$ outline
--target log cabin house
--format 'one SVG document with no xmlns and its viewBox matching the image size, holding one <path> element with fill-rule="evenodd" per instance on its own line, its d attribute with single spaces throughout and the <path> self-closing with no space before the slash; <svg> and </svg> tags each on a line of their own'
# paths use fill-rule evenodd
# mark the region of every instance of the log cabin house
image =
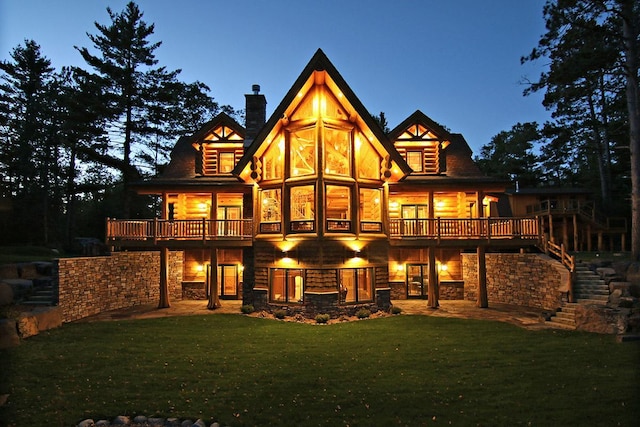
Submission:
<svg viewBox="0 0 640 427">
<path fill-rule="evenodd" d="M 162 218 L 143 220 L 107 219 L 107 243 L 115 248 L 147 248 L 161 251 L 160 307 L 170 305 L 165 290 L 168 251 L 184 251 L 183 286 L 198 285 L 207 295 L 209 309 L 218 307 L 221 299 L 240 299 L 258 309 L 286 308 L 310 315 L 373 306 L 385 310 L 395 298 L 423 298 L 435 309 L 439 298 L 462 299 L 464 286 L 460 253 L 471 252 L 478 256 L 478 305 L 487 307 L 484 266 L 485 251 L 516 251 L 536 245 L 542 240 L 536 216 L 500 217 L 497 210 L 498 197 L 504 194 L 510 183 L 483 176 L 472 160 L 472 151 L 461 134 L 453 134 L 418 110 L 388 133 L 384 133 L 323 52 L 318 50 L 267 121 L 266 99 L 256 84 L 246 98 L 246 129 L 223 112 L 191 136 L 180 138 L 162 175 L 135 186 L 136 192 L 161 196 Z"/>
</svg>

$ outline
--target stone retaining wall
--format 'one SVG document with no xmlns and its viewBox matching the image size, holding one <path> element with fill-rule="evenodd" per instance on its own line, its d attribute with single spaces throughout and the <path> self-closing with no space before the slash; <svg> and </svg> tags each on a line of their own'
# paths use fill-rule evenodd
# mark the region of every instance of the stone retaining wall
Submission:
<svg viewBox="0 0 640 427">
<path fill-rule="evenodd" d="M 57 260 L 57 266 L 59 286 L 59 305 L 62 309 L 62 322 L 70 322 L 106 311 L 147 304 L 157 304 L 159 299 L 160 265 L 160 252 L 116 252 L 109 256 L 78 258 L 64 258 Z M 168 288 L 170 300 L 182 300 L 181 288 L 183 252 L 169 252 L 169 273 Z"/>
<path fill-rule="evenodd" d="M 496 253 L 486 253 L 486 270 L 487 290 L 489 305 L 493 302 L 553 310 L 561 306 L 563 297 L 566 297 L 567 283 L 570 279 L 569 272 L 556 261 L 544 254 Z M 478 274 L 477 254 L 461 254 L 464 283 L 464 300 L 477 300 Z"/>
</svg>

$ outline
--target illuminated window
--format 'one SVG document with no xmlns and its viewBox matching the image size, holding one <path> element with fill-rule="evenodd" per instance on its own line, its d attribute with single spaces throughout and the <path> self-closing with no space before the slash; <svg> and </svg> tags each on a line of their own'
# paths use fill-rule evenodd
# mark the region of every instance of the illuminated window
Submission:
<svg viewBox="0 0 640 427">
<path fill-rule="evenodd" d="M 261 217 L 260 232 L 280 232 L 281 210 L 281 189 L 262 190 L 261 199 Z"/>
<path fill-rule="evenodd" d="M 218 173 L 230 173 L 233 169 L 235 165 L 235 154 L 232 152 L 219 152 L 219 158 Z"/>
<path fill-rule="evenodd" d="M 351 231 L 351 205 L 350 188 L 348 187 L 332 185 L 326 185 L 326 206 L 327 230 L 330 231 Z"/>
<path fill-rule="evenodd" d="M 360 215 L 361 231 L 380 232 L 382 231 L 381 218 L 381 191 L 378 189 L 360 189 Z"/>
<path fill-rule="evenodd" d="M 380 169 L 381 161 L 380 157 L 363 135 L 357 134 L 355 140 L 355 149 L 358 156 L 358 163 L 357 172 L 358 178 L 380 179 Z"/>
<path fill-rule="evenodd" d="M 290 137 L 291 177 L 315 174 L 316 170 L 315 164 L 316 158 L 316 133 L 315 128 L 308 128 L 291 132 Z"/>
<path fill-rule="evenodd" d="M 356 269 L 340 269 L 338 272 L 338 289 L 341 303 L 349 303 L 368 302 L 373 301 L 373 268 L 358 268 Z"/>
<path fill-rule="evenodd" d="M 263 179 L 267 180 L 278 179 L 282 179 L 282 166 L 284 162 L 283 154 L 284 148 L 284 139 L 283 137 L 277 142 L 273 141 L 263 157 L 262 163 Z"/>
<path fill-rule="evenodd" d="M 291 190 L 290 204 L 291 224 L 291 231 L 295 232 L 310 231 L 314 231 L 315 219 L 315 190 L 313 185 L 305 185 L 307 186 L 292 187 Z"/>
<path fill-rule="evenodd" d="M 273 302 L 298 303 L 302 303 L 304 298 L 304 270 L 300 269 L 271 269 L 270 280 L 270 300 Z"/>
<path fill-rule="evenodd" d="M 423 172 L 423 155 L 422 151 L 407 151 L 406 156 L 407 163 L 414 172 Z"/>
<path fill-rule="evenodd" d="M 335 175 L 350 176 L 350 167 L 351 151 L 350 132 L 345 130 L 341 130 L 329 128 L 324 128 L 324 149 L 325 173 Z"/>
</svg>

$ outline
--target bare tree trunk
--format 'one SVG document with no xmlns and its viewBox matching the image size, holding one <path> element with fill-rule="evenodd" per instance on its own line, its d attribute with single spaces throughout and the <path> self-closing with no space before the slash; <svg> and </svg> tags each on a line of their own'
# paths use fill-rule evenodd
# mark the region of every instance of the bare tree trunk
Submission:
<svg viewBox="0 0 640 427">
<path fill-rule="evenodd" d="M 638 78 L 638 57 L 640 50 L 637 41 L 639 29 L 636 24 L 637 19 L 634 14 L 634 0 L 620 0 L 625 53 L 626 85 L 626 94 L 629 119 L 629 139 L 631 170 L 631 182 L 632 186 L 631 193 L 632 222 L 631 233 L 631 249 L 634 260 L 638 260 L 640 256 L 640 141 L 640 92 Z"/>
</svg>

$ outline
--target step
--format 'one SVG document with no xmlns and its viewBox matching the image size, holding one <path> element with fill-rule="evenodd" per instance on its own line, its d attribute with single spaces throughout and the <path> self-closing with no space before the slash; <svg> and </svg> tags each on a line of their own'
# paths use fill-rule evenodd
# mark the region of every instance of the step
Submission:
<svg viewBox="0 0 640 427">
<path fill-rule="evenodd" d="M 562 312 L 563 313 L 568 313 L 574 315 L 575 315 L 577 303 L 565 303 L 558 313 Z"/>
<path fill-rule="evenodd" d="M 546 324 L 557 328 L 570 330 L 574 330 L 576 329 L 575 322 L 571 323 L 573 324 L 561 322 L 556 319 L 555 317 L 548 321 L 547 320 Z"/>
<path fill-rule="evenodd" d="M 606 286 L 606 282 L 604 280 L 596 278 L 576 278 L 576 280 L 574 280 L 574 283 L 596 284 Z"/>
<path fill-rule="evenodd" d="M 573 290 L 574 294 L 581 294 L 586 295 L 590 294 L 595 295 L 608 296 L 609 294 L 609 290 L 607 289 L 595 289 L 575 288 L 575 286 Z"/>
<path fill-rule="evenodd" d="M 590 298 L 576 298 L 576 302 L 582 305 L 604 305 L 608 302 L 608 298 L 607 300 L 602 300 Z"/>
<path fill-rule="evenodd" d="M 567 320 L 571 321 L 575 323 L 575 312 L 570 312 L 560 311 L 555 313 L 555 315 L 558 320 L 563 320 L 561 321 Z"/>
<path fill-rule="evenodd" d="M 55 304 L 50 300 L 35 301 L 33 300 L 28 300 L 20 303 L 21 305 L 36 306 L 54 306 Z"/>
</svg>

